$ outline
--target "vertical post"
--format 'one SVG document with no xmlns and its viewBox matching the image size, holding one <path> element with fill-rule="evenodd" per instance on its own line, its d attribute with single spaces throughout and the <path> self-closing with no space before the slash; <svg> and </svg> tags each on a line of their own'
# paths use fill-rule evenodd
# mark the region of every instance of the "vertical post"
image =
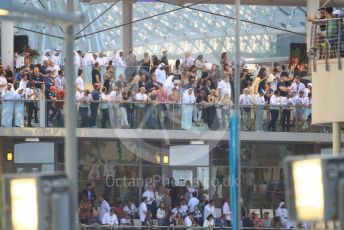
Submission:
<svg viewBox="0 0 344 230">
<path fill-rule="evenodd" d="M 2 64 L 5 68 L 7 65 L 11 65 L 13 69 L 14 48 L 14 22 L 12 21 L 2 20 L 1 23 L 1 54 Z"/>
<path fill-rule="evenodd" d="M 77 185 L 78 181 L 77 174 L 77 149 L 76 126 L 76 114 L 75 99 L 74 82 L 75 76 L 73 61 L 74 37 L 74 25 L 69 25 L 65 27 L 66 55 L 66 66 L 65 70 L 66 74 L 66 115 L 65 113 L 66 121 L 66 125 L 65 132 L 66 130 L 65 141 L 65 171 L 69 181 L 69 187 L 70 201 L 69 206 L 70 214 L 69 212 L 70 217 L 69 230 L 77 229 L 76 213 L 77 209 Z M 67 5 L 67 11 L 69 14 L 73 14 L 74 8 L 74 4 L 73 0 L 68 0 Z"/>
<path fill-rule="evenodd" d="M 344 228 L 344 179 L 341 179 L 339 182 L 339 187 L 338 185 L 339 191 L 338 191 L 339 193 L 339 217 L 340 229 L 343 230 Z"/>
<path fill-rule="evenodd" d="M 307 0 L 307 16 L 314 17 L 317 15 L 318 10 L 320 6 L 320 1 L 318 0 Z M 312 22 L 307 21 L 307 42 L 308 46 L 307 49 L 309 52 L 311 41 Z"/>
<path fill-rule="evenodd" d="M 130 53 L 128 52 L 133 50 L 133 24 L 129 24 L 122 27 L 122 45 L 124 57 L 125 57 Z M 122 3 L 122 23 L 124 24 L 129 23 L 133 21 L 133 1 L 131 0 L 123 0 Z"/>
<path fill-rule="evenodd" d="M 333 134 L 333 155 L 336 156 L 340 155 L 341 153 L 341 127 L 339 122 L 333 122 L 333 131 L 332 136 Z"/>
<path fill-rule="evenodd" d="M 240 140 L 239 136 L 240 128 L 239 113 L 240 109 L 239 105 L 240 87 L 240 0 L 236 0 L 236 16 L 235 39 L 235 66 L 234 97 L 234 110 L 230 118 L 230 129 L 229 133 L 230 141 L 230 150 L 229 154 L 230 164 L 230 195 L 231 199 L 232 221 L 232 230 L 240 230 L 241 215 L 241 211 L 240 213 L 241 206 L 240 202 L 241 198 L 240 183 L 241 185 L 240 172 Z"/>
</svg>

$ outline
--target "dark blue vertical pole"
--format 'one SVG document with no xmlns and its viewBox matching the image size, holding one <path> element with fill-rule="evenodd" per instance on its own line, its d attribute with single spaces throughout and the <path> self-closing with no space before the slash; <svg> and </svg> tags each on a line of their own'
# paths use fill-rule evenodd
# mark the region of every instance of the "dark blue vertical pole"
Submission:
<svg viewBox="0 0 344 230">
<path fill-rule="evenodd" d="M 230 201 L 232 213 L 232 229 L 236 230 L 240 228 L 240 194 L 239 196 L 240 190 L 238 189 L 239 183 L 238 177 L 239 167 L 238 169 L 239 153 L 240 144 L 239 141 L 239 113 L 234 110 L 230 118 L 230 124 L 229 139 L 230 137 L 229 145 L 230 143 L 229 149 L 230 171 Z"/>
<path fill-rule="evenodd" d="M 235 43 L 235 57 L 234 61 L 235 65 L 234 74 L 234 96 L 233 101 L 234 105 L 234 109 L 231 114 L 230 121 L 229 143 L 230 143 L 229 149 L 230 171 L 230 189 L 232 220 L 232 230 L 239 230 L 241 222 L 241 206 L 240 202 L 241 194 L 240 184 L 241 186 L 240 173 L 240 122 L 239 117 L 240 109 L 239 105 L 240 89 L 240 66 L 241 62 L 240 49 L 240 0 L 236 0 L 236 10 Z"/>
</svg>

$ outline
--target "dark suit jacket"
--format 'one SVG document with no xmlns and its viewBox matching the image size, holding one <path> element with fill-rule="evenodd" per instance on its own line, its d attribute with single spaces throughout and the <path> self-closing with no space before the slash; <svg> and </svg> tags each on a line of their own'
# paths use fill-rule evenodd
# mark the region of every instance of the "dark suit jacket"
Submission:
<svg viewBox="0 0 344 230">
<path fill-rule="evenodd" d="M 93 204 L 93 202 L 96 198 L 95 191 L 93 189 L 89 191 L 86 189 L 84 189 L 81 194 L 81 196 L 86 195 L 87 199 L 91 200 L 92 202 Z"/>
</svg>

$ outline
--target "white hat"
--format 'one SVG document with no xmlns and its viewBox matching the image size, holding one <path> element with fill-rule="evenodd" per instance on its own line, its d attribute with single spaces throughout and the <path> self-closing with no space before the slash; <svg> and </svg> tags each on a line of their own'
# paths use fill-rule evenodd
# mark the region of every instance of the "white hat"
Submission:
<svg viewBox="0 0 344 230">
<path fill-rule="evenodd" d="M 311 86 L 312 88 L 312 83 L 307 83 L 307 86 Z"/>
</svg>

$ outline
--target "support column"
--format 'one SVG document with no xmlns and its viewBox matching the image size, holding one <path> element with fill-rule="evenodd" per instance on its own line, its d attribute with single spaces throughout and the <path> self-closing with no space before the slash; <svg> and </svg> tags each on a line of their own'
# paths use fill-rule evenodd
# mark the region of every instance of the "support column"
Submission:
<svg viewBox="0 0 344 230">
<path fill-rule="evenodd" d="M 339 122 L 333 122 L 333 155 L 336 156 L 340 155 L 341 153 L 341 127 Z"/>
<path fill-rule="evenodd" d="M 122 27 L 122 42 L 123 54 L 125 58 L 126 56 L 130 53 L 128 52 L 133 50 L 133 24 L 129 24 Z M 124 24 L 129 23 L 133 21 L 133 1 L 131 0 L 123 0 L 122 3 L 122 23 Z"/>
<path fill-rule="evenodd" d="M 74 25 L 67 25 L 64 30 L 65 40 L 66 64 L 65 68 L 66 80 L 66 96 L 67 100 L 65 104 L 66 112 L 65 110 L 66 125 L 65 132 L 66 130 L 65 141 L 65 172 L 69 180 L 69 184 L 70 202 L 69 206 L 70 210 L 70 215 L 69 224 L 70 228 L 68 230 L 78 229 L 76 222 L 77 222 L 76 217 L 77 217 L 76 213 L 78 205 L 77 185 L 78 181 L 77 166 L 77 140 L 76 133 L 77 113 L 75 103 L 75 91 L 74 86 L 75 78 L 75 74 L 73 62 L 73 55 L 75 37 L 74 36 Z M 74 12 L 74 0 L 67 0 L 67 11 L 71 16 Z"/>
<path fill-rule="evenodd" d="M 307 0 L 307 16 L 314 17 L 316 17 L 318 13 L 318 9 L 320 8 L 320 1 L 318 0 Z M 312 24 L 311 22 L 307 22 L 307 46 L 308 44 L 307 50 L 309 50 L 311 42 L 311 32 Z"/>
<path fill-rule="evenodd" d="M 14 22 L 12 21 L 1 21 L 1 53 L 2 65 L 4 66 L 11 65 L 13 68 L 14 48 Z"/>
</svg>

